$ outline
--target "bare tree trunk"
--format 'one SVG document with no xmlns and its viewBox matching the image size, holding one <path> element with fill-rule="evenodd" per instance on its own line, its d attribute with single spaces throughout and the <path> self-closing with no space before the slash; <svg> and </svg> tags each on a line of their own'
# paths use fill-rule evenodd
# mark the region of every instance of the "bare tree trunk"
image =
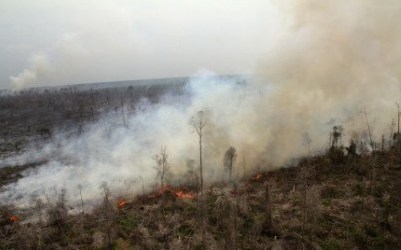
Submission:
<svg viewBox="0 0 401 250">
<path fill-rule="evenodd" d="M 81 189 L 82 191 L 82 187 L 83 186 L 79 185 L 80 196 L 81 202 L 81 206 L 82 214 L 84 214 L 84 208 L 82 194 Z"/>
<path fill-rule="evenodd" d="M 202 148 L 202 131 L 199 135 L 199 149 L 200 171 L 200 187 L 202 193 L 203 191 L 203 165 Z"/>
<path fill-rule="evenodd" d="M 397 112 L 398 122 L 397 126 L 398 124 L 397 128 L 398 126 L 397 131 L 397 138 L 396 136 L 397 141 L 397 145 L 399 144 L 399 140 L 400 128 L 400 111 L 399 107 L 400 108 L 398 103 L 396 103 L 397 107 Z"/>
<path fill-rule="evenodd" d="M 204 250 L 206 247 L 206 222 L 205 220 L 206 214 L 204 197 L 203 186 L 203 160 L 202 149 L 203 129 L 206 124 L 204 111 L 199 111 L 196 116 L 195 116 L 190 119 L 190 125 L 194 128 L 197 133 L 199 137 L 199 161 L 200 183 L 200 195 L 199 199 L 200 205 L 200 213 L 202 228 L 202 242 Z"/>
<path fill-rule="evenodd" d="M 397 107 L 397 115 L 398 119 L 396 141 L 396 145 L 397 151 L 400 151 L 401 149 L 400 140 L 399 136 L 400 138 L 400 107 L 398 103 L 396 103 Z M 399 157 L 400 163 L 401 161 L 401 154 Z"/>
<path fill-rule="evenodd" d="M 123 123 L 124 127 L 126 127 L 126 122 L 124 108 L 124 100 L 121 96 L 121 108 Z"/>
<path fill-rule="evenodd" d="M 161 206 L 162 208 L 163 219 L 165 222 L 165 190 L 163 190 L 165 185 L 165 176 L 168 170 L 168 162 L 167 160 L 168 156 L 166 152 L 166 146 L 164 147 L 162 146 L 161 148 L 160 155 L 156 155 L 155 158 L 154 158 L 158 166 L 157 169 L 160 175 L 160 180 L 161 188 L 163 193 L 162 194 Z"/>
<path fill-rule="evenodd" d="M 365 109 L 364 114 L 366 120 L 368 131 L 370 141 L 370 145 L 371 145 L 373 151 L 375 151 L 372 138 L 370 126 L 367 116 L 366 110 Z"/>
</svg>

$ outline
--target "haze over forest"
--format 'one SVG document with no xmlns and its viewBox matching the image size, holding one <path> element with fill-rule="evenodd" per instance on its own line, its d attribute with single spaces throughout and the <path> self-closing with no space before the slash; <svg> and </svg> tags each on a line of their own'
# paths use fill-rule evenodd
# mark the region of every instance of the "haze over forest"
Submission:
<svg viewBox="0 0 401 250">
<path fill-rule="evenodd" d="M 2 10 L 9 10 L 2 18 L 7 26 L 0 31 L 8 35 L 0 36 L 12 45 L 10 49 L 24 48 L 20 42 L 25 39 L 31 52 L 24 67 L 17 66 L 12 56 L 0 57 L 4 64 L 14 65 L 14 73 L 7 74 L 7 70 L 2 71 L 2 78 L 10 77 L 8 87 L 19 88 L 37 85 L 95 81 L 188 74 L 198 76 L 187 80 L 187 86 L 181 94 L 190 99 L 184 105 L 168 94 L 153 104 L 133 96 L 116 96 L 114 101 L 122 100 L 119 106 L 124 109 L 124 100 L 130 98 L 135 105 L 124 123 L 132 125 L 113 130 L 111 136 L 100 136 L 110 130 L 110 122 L 115 122 L 116 112 L 105 113 L 101 120 L 88 123 L 84 134 L 73 139 L 60 136 L 46 144 L 52 155 L 54 150 L 61 150 L 57 155 L 67 155 L 78 169 L 86 167 L 87 175 L 81 177 L 97 180 L 92 186 L 95 190 L 98 183 L 112 177 L 108 175 L 97 176 L 114 168 L 123 168 L 115 178 L 135 179 L 141 174 L 154 176 L 152 154 L 163 144 L 171 149 L 171 164 L 177 166 L 176 173 L 185 172 L 185 162 L 195 156 L 197 151 L 187 121 L 199 110 L 207 111 L 208 121 L 206 147 L 209 174 L 215 178 L 219 176 L 222 155 L 230 145 L 235 145 L 251 167 L 275 168 L 285 166 L 307 154 L 318 154 L 324 151 L 327 144 L 327 134 L 333 126 L 340 125 L 346 129 L 343 139 L 345 143 L 357 138 L 370 149 L 374 146 L 367 141 L 378 140 L 392 125 L 394 104 L 400 97 L 400 80 L 401 35 L 395 23 L 399 23 L 401 4 L 393 0 L 382 6 L 373 0 L 355 0 L 344 3 L 333 1 L 321 2 L 317 0 L 293 1 L 237 1 L 200 2 L 169 1 L 152 4 L 148 1 L 116 1 L 98 1 L 79 4 L 71 1 L 41 2 L 1 2 Z M 62 183 L 78 173 L 72 168 L 64 168 L 64 162 L 56 159 L 46 165 L 58 174 L 56 183 Z M 236 84 L 236 80 L 220 78 L 204 68 L 210 68 L 217 73 L 250 72 L 252 76 L 245 84 Z M 101 106 L 111 102 L 106 92 L 103 103 L 100 93 L 98 98 L 91 97 L 93 103 L 102 103 L 97 107 L 84 102 L 81 106 L 103 113 Z M 20 181 L 14 188 L 23 192 L 30 191 L 29 177 L 26 183 Z M 25 159 L 44 153 L 32 148 L 19 157 Z M 43 180 L 42 188 L 52 186 L 45 174 L 39 174 Z M 373 125 L 368 137 L 366 130 L 367 118 Z M 100 160 L 107 155 L 112 161 Z M 303 146 L 308 140 L 308 150 Z"/>
<path fill-rule="evenodd" d="M 383 3 L 376 0 L 203 0 L 114 0 L 81 1 L 75 0 L 0 0 L 0 248 L 11 249 L 131 249 L 311 249 L 401 249 L 401 199 L 399 194 L 401 179 L 401 81 L 401 1 L 387 0 Z"/>
<path fill-rule="evenodd" d="M 5 0 L 0 2 L 0 88 L 21 88 L 42 85 L 54 85 L 125 80 L 188 76 L 206 68 L 221 74 L 236 74 L 251 73 L 264 51 L 274 43 L 283 27 L 283 16 L 278 13 L 277 6 L 270 1 L 255 0 L 187 1 L 171 0 L 167 1 L 123 0 L 112 1 L 104 0 L 97 1 L 59 0 L 19 1 Z"/>
</svg>

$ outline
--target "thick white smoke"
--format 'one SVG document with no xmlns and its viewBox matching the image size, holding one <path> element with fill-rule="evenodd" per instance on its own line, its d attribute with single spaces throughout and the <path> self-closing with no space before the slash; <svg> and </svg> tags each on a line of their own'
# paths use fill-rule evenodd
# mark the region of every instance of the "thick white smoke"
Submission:
<svg viewBox="0 0 401 250">
<path fill-rule="evenodd" d="M 171 174 L 171 183 L 183 183 L 188 180 L 184 179 L 189 170 L 187 162 L 191 160 L 198 161 L 198 137 L 188 122 L 200 109 L 206 112 L 206 125 L 204 137 L 205 180 L 209 182 L 221 179 L 224 171 L 222 164 L 224 152 L 231 145 L 235 145 L 241 154 L 248 151 L 256 151 L 246 156 L 250 158 L 263 150 L 249 150 L 259 140 L 257 134 L 251 132 L 255 128 L 252 124 L 244 123 L 242 117 L 260 116 L 254 109 L 255 101 L 263 97 L 264 88 L 257 91 L 248 85 L 236 83 L 236 80 L 219 78 L 210 73 L 203 73 L 195 78 L 187 85 L 186 94 L 190 101 L 178 102 L 175 96 L 165 96 L 160 103 L 151 105 L 145 100 L 139 104 L 135 114 L 127 117 L 127 127 L 122 126 L 121 112 L 108 114 L 97 122 L 86 127 L 83 134 L 76 137 L 68 137 L 62 134 L 58 135 L 49 144 L 36 146 L 22 155 L 5 160 L 4 164 L 20 164 L 31 160 L 48 159 L 49 162 L 35 170 L 24 173 L 25 177 L 8 186 L 2 196 L 12 201 L 22 198 L 26 202 L 30 196 L 41 196 L 55 189 L 67 188 L 72 200 L 78 200 L 78 185 L 82 185 L 86 199 L 94 199 L 98 196 L 100 183 L 107 182 L 115 193 L 126 192 L 134 194 L 142 191 L 142 180 L 147 188 L 158 181 L 153 156 L 160 153 L 160 146 L 166 146 Z"/>
<path fill-rule="evenodd" d="M 373 132 L 373 139 L 377 141 L 383 133 L 389 133 L 388 127 L 395 113 L 395 103 L 400 98 L 401 54 L 401 33 L 397 25 L 401 20 L 401 4 L 394 0 L 382 4 L 372 0 L 331 1 L 308 0 L 280 2 L 288 16 L 289 25 L 282 33 L 276 45 L 270 49 L 257 70 L 257 77 L 244 86 L 210 76 L 195 78 L 189 85 L 187 94 L 191 97 L 189 102 L 181 105 L 168 98 L 156 105 L 149 105 L 144 102 L 134 116 L 129 117 L 127 128 L 121 126 L 113 127 L 112 123 L 120 120 L 119 116 L 112 114 L 87 127 L 84 134 L 78 138 L 58 138 L 36 153 L 50 159 L 49 163 L 11 185 L 3 196 L 11 193 L 27 195 L 33 192 L 39 193 L 50 189 L 54 186 L 68 188 L 72 197 L 77 197 L 77 185 L 82 184 L 86 198 L 97 197 L 99 184 L 105 180 L 116 190 L 126 190 L 133 193 L 141 191 L 139 177 L 151 182 L 156 181 L 153 156 L 159 152 L 160 146 L 167 146 L 170 168 L 177 180 L 182 179 L 187 170 L 187 159 L 198 160 L 198 138 L 188 124 L 188 120 L 200 109 L 206 112 L 207 122 L 204 141 L 206 181 L 221 179 L 223 174 L 222 159 L 225 150 L 231 145 L 237 148 L 239 160 L 245 157 L 248 169 L 260 167 L 266 169 L 288 165 L 292 160 L 309 154 L 309 150 L 304 144 L 306 132 L 311 140 L 310 147 L 313 154 L 321 152 L 327 147 L 330 129 L 335 125 L 343 125 L 345 129 L 344 144 L 354 132 L 363 133 L 366 129 L 366 120 L 360 111 L 365 111 Z"/>
<path fill-rule="evenodd" d="M 372 0 L 356 0 L 344 2 L 330 1 L 307 0 L 305 1 L 282 1 L 281 3 L 289 15 L 288 29 L 282 35 L 259 67 L 259 72 L 262 77 L 262 85 L 267 80 L 274 84 L 272 97 L 264 100 L 263 104 L 269 111 L 265 113 L 270 123 L 268 141 L 268 152 L 276 152 L 278 162 L 285 162 L 289 156 L 300 155 L 299 145 L 295 142 L 302 140 L 302 132 L 308 132 L 312 139 L 312 148 L 319 149 L 327 142 L 328 122 L 332 120 L 331 126 L 340 124 L 344 126 L 349 137 L 353 130 L 360 132 L 366 130 L 367 125 L 362 111 L 366 111 L 370 124 L 373 128 L 374 139 L 378 140 L 383 132 L 387 136 L 390 132 L 388 128 L 396 113 L 395 103 L 400 97 L 400 87 L 401 31 L 397 25 L 401 20 L 401 4 L 397 1 L 388 1 L 385 5 Z"/>
</svg>

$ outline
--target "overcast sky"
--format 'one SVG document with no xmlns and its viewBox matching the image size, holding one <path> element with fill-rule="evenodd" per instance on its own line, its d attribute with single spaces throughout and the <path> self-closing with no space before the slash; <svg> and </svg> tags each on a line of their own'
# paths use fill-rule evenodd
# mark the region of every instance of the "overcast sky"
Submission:
<svg viewBox="0 0 401 250">
<path fill-rule="evenodd" d="M 280 30 L 282 19 L 275 5 L 267 0 L 102 0 L 34 0 L 0 0 L 0 88 L 23 87 L 41 85 L 106 81 L 191 75 L 202 69 L 208 69 L 221 74 L 250 73 L 266 48 L 272 43 Z"/>
</svg>

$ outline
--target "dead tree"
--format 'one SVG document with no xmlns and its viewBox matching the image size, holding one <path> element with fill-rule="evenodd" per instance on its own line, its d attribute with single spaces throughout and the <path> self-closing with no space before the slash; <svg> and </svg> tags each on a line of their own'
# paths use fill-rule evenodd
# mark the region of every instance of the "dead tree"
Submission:
<svg viewBox="0 0 401 250">
<path fill-rule="evenodd" d="M 43 224 L 43 214 L 42 216 L 43 205 L 44 205 L 41 199 L 39 197 L 37 200 L 36 198 L 35 204 L 36 202 L 35 207 L 38 217 L 39 223 L 39 225 L 41 225 Z"/>
<path fill-rule="evenodd" d="M 349 156 L 353 157 L 357 156 L 356 147 L 356 146 L 355 142 L 351 139 L 350 146 L 348 147 L 346 147 L 346 149 L 348 153 Z"/>
<path fill-rule="evenodd" d="M 57 201 L 54 205 L 51 203 L 49 197 L 48 200 L 50 207 L 47 212 L 48 212 L 48 218 L 49 224 L 50 224 L 57 227 L 59 233 L 64 233 L 65 230 L 67 225 L 67 221 L 68 211 L 66 202 L 66 190 L 62 188 L 59 194 L 56 189 L 55 192 L 58 196 L 58 200 Z"/>
<path fill-rule="evenodd" d="M 203 135 L 204 131 L 203 130 L 206 124 L 206 120 L 205 113 L 204 111 L 198 111 L 197 115 L 192 117 L 190 120 L 190 124 L 195 130 L 198 135 L 199 139 L 199 162 L 200 182 L 200 189 L 202 192 L 203 188 L 203 162 L 202 147 L 202 143 Z"/>
<path fill-rule="evenodd" d="M 123 126 L 126 127 L 127 127 L 126 124 L 125 111 L 124 113 L 125 100 L 123 96 L 121 96 L 120 99 L 120 105 L 122 114 Z"/>
<path fill-rule="evenodd" d="M 389 143 L 389 148 L 391 149 L 393 146 L 393 141 L 395 144 L 395 140 L 396 134 L 394 131 L 396 123 L 395 124 L 394 118 L 390 124 L 389 129 L 390 129 L 389 140 L 388 139 Z"/>
<path fill-rule="evenodd" d="M 105 232 L 107 236 L 108 247 L 111 248 L 112 244 L 111 236 L 112 232 L 112 228 L 114 220 L 114 213 L 111 204 L 111 193 L 108 185 L 107 182 L 102 182 L 101 186 L 99 187 L 101 188 L 103 192 L 103 196 L 102 213 L 104 225 Z"/>
<path fill-rule="evenodd" d="M 303 135 L 303 143 L 307 148 L 309 152 L 310 155 L 312 155 L 312 153 L 311 146 L 310 146 L 312 141 L 310 137 L 308 132 L 304 132 Z"/>
<path fill-rule="evenodd" d="M 397 125 L 397 145 L 399 145 L 399 141 L 400 129 L 400 107 L 398 103 L 396 103 L 397 109 L 397 116 L 398 120 Z"/>
<path fill-rule="evenodd" d="M 79 183 L 78 187 L 80 194 L 81 207 L 81 211 L 83 215 L 84 213 L 84 207 L 82 195 L 82 185 L 80 184 Z"/>
<path fill-rule="evenodd" d="M 343 128 L 340 124 L 339 126 L 334 126 L 332 130 L 330 138 L 331 138 L 331 148 L 338 148 L 340 143 L 341 143 L 341 137 L 343 132 Z"/>
<path fill-rule="evenodd" d="M 225 169 L 229 172 L 229 180 L 231 183 L 232 179 L 232 171 L 234 167 L 237 155 L 236 150 L 233 146 L 230 146 L 225 153 L 223 161 Z"/>
<path fill-rule="evenodd" d="M 195 130 L 198 135 L 199 139 L 199 162 L 200 184 L 200 190 L 201 196 L 199 200 L 200 204 L 200 215 L 202 226 L 202 240 L 203 248 L 206 249 L 206 223 L 205 219 L 206 215 L 205 203 L 203 195 L 203 164 L 202 145 L 202 141 L 204 133 L 204 128 L 206 124 L 205 112 L 203 111 L 198 111 L 197 115 L 192 117 L 190 120 L 190 124 Z"/>
<path fill-rule="evenodd" d="M 367 125 L 368 132 L 370 141 L 370 145 L 371 145 L 373 151 L 375 150 L 374 145 L 372 138 L 371 130 L 369 122 L 367 115 L 366 110 L 364 110 L 364 114 Z"/>
<path fill-rule="evenodd" d="M 161 189 L 162 188 L 164 187 L 165 180 L 165 177 L 169 167 L 168 165 L 168 161 L 167 160 L 168 156 L 166 152 L 166 146 L 162 147 L 161 148 L 160 155 L 155 155 L 154 160 L 155 160 L 157 165 L 156 169 L 160 178 Z"/>
</svg>

